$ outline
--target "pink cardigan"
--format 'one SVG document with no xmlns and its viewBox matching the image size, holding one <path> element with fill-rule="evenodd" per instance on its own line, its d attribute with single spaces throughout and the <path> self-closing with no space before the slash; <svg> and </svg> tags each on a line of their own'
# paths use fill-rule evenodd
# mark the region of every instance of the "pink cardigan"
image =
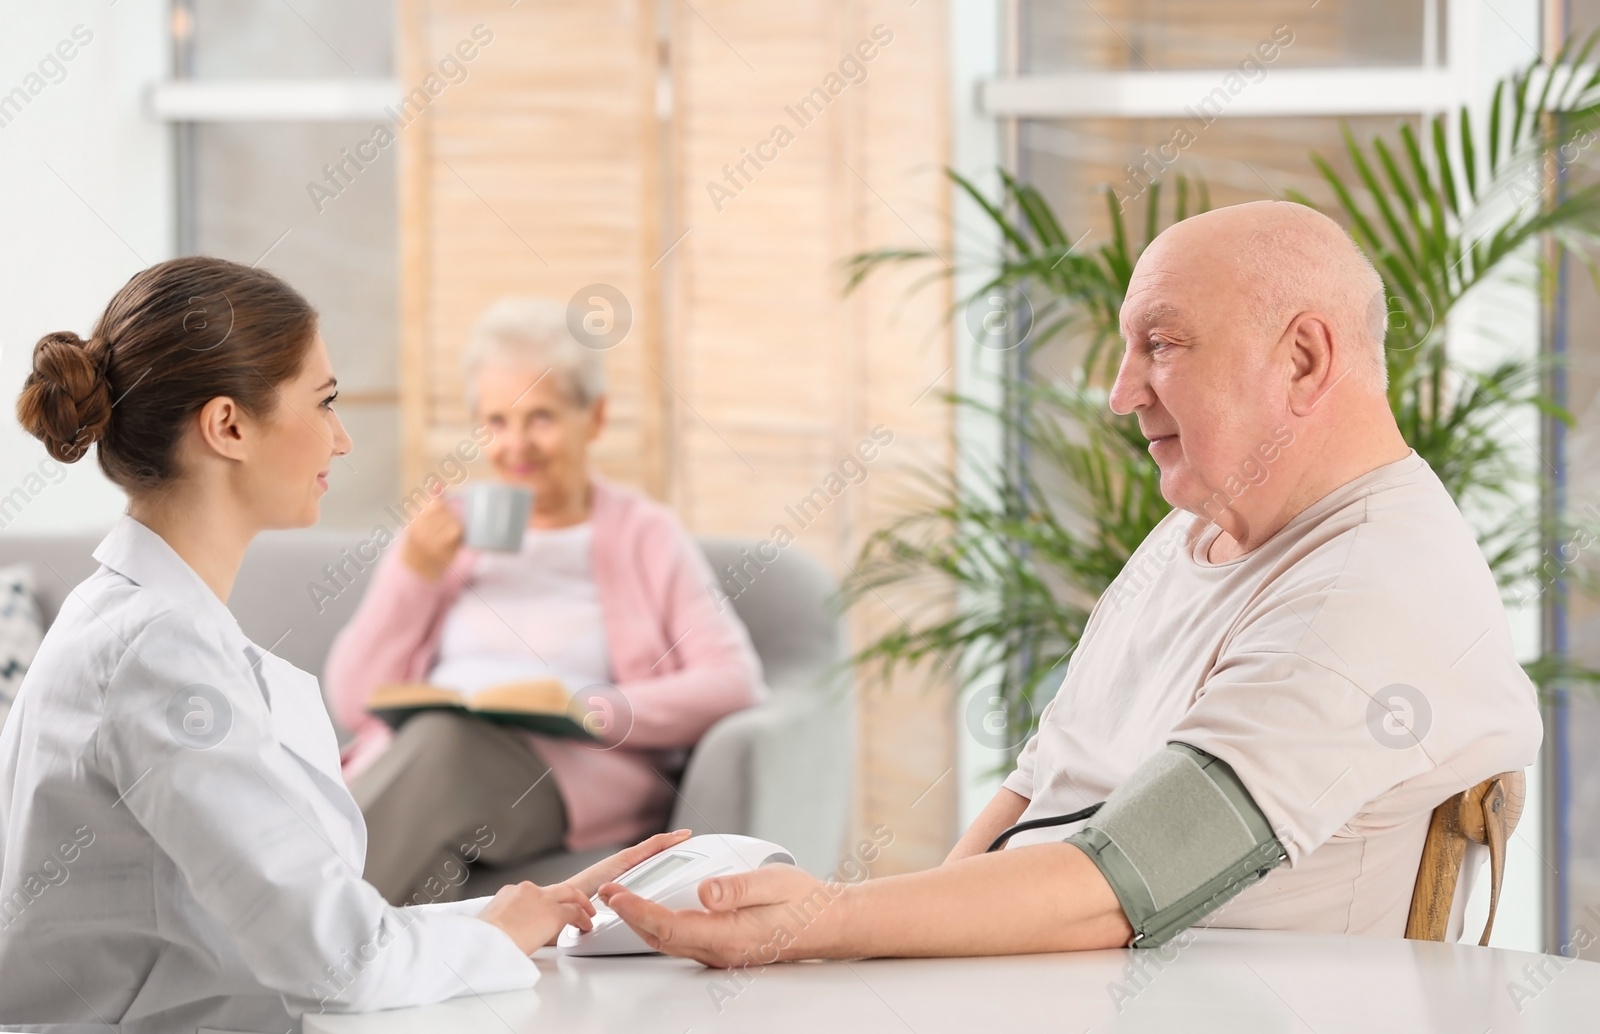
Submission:
<svg viewBox="0 0 1600 1034">
<path fill-rule="evenodd" d="M 613 677 L 632 719 L 623 716 L 597 745 L 521 732 L 551 768 L 567 812 L 566 848 L 575 851 L 639 840 L 663 827 L 675 793 L 668 780 L 687 752 L 717 720 L 765 697 L 760 666 L 744 626 L 731 611 L 720 612 L 708 589 L 715 575 L 672 511 L 636 492 L 592 476 L 591 517 L 593 525 L 592 569 L 600 600 Z M 436 657 L 445 616 L 473 575 L 477 552 L 463 547 L 437 583 L 418 575 L 401 560 L 403 532 L 381 558 L 355 616 L 334 640 L 324 674 L 338 720 L 357 737 L 344 753 L 343 772 L 347 781 L 374 759 L 393 738 L 388 726 L 364 710 L 364 702 L 377 684 L 424 680 Z"/>
</svg>

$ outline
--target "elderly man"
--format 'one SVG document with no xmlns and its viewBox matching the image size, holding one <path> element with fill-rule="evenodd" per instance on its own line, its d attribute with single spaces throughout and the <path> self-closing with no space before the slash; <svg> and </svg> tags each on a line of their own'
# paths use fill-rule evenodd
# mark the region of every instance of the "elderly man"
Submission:
<svg viewBox="0 0 1600 1034">
<path fill-rule="evenodd" d="M 1115 413 L 1135 413 L 1174 511 L 1153 531 L 1094 610 L 1066 677 L 1010 777 L 938 869 L 850 886 L 826 885 L 785 866 L 705 882 L 700 897 L 708 910 L 669 911 L 609 884 L 601 896 L 654 946 L 719 967 L 806 957 L 984 955 L 1160 944 L 1191 924 L 1401 936 L 1431 810 L 1445 798 L 1498 772 L 1530 765 L 1542 736 L 1534 689 L 1517 663 L 1496 586 L 1468 527 L 1434 472 L 1401 438 L 1386 399 L 1383 286 L 1371 264 L 1335 222 L 1303 206 L 1270 201 L 1211 211 L 1169 228 L 1140 257 L 1120 317 L 1127 348 L 1109 401 Z M 1001 852 L 984 850 L 1013 824 L 1075 812 L 1105 800 L 1095 815 L 1018 832 Z"/>
</svg>

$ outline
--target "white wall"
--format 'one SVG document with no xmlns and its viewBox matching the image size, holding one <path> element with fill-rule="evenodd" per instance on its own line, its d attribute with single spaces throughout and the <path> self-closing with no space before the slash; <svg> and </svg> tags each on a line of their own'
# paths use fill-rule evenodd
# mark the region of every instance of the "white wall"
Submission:
<svg viewBox="0 0 1600 1034">
<path fill-rule="evenodd" d="M 27 76 L 78 26 L 93 36 L 65 65 L 65 77 L 48 68 L 52 78 L 0 132 L 0 393 L 6 417 L 0 420 L 0 499 L 11 496 L 0 533 L 47 530 L 69 531 L 109 527 L 124 506 L 123 494 L 101 475 L 91 455 L 73 466 L 52 466 L 41 444 L 22 431 L 12 414 L 37 338 L 53 329 L 85 333 L 110 297 L 135 271 L 172 256 L 174 223 L 170 131 L 144 115 L 143 98 L 147 85 L 165 77 L 169 67 L 168 4 L 154 0 L 123 2 L 0 0 L 0 95 L 27 84 Z"/>
</svg>

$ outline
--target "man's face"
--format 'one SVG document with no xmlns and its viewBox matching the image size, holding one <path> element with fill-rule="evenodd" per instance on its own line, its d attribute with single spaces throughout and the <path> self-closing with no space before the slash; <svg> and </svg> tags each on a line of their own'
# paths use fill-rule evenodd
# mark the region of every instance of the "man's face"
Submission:
<svg viewBox="0 0 1600 1034">
<path fill-rule="evenodd" d="M 1275 345 L 1284 328 L 1259 330 L 1249 306 L 1256 303 L 1234 272 L 1236 259 L 1233 249 L 1181 228 L 1164 235 L 1144 253 L 1135 269 L 1120 317 L 1126 348 L 1109 401 L 1114 413 L 1135 414 L 1161 473 L 1161 493 L 1170 504 L 1211 519 L 1267 477 L 1262 463 L 1287 415 L 1285 370 Z"/>
</svg>

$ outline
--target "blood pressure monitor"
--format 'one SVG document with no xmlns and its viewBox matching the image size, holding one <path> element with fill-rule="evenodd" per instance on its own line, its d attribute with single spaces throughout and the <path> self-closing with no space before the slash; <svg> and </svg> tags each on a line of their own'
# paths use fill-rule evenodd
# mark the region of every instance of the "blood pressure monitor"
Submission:
<svg viewBox="0 0 1600 1034">
<path fill-rule="evenodd" d="M 778 845 L 757 838 L 733 834 L 709 834 L 696 836 L 644 860 L 613 882 L 668 909 L 703 908 L 697 893 L 700 883 L 708 878 L 753 870 L 771 864 L 795 864 L 792 854 Z M 592 899 L 596 910 L 590 931 L 584 933 L 569 925 L 561 933 L 556 944 L 561 954 L 582 956 L 650 953 L 654 951 L 597 896 Z"/>
</svg>

